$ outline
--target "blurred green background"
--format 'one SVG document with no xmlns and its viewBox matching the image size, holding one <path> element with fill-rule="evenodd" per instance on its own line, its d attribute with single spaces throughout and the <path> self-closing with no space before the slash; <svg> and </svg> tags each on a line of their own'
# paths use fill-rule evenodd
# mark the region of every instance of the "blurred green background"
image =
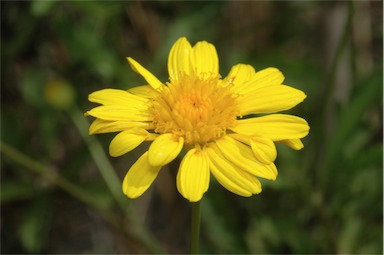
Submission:
<svg viewBox="0 0 384 255">
<path fill-rule="evenodd" d="M 1 253 L 75 254 L 148 253 L 187 253 L 189 249 L 190 221 L 190 204 L 176 192 L 175 178 L 178 161 L 163 169 L 152 187 L 140 198 L 132 201 L 121 194 L 121 180 L 131 165 L 148 146 L 144 145 L 123 157 L 113 158 L 108 155 L 108 146 L 113 134 L 88 136 L 88 126 L 92 119 L 83 117 L 83 112 L 95 106 L 87 101 L 87 94 L 103 88 L 128 88 L 144 84 L 144 80 L 130 69 L 125 57 L 131 56 L 165 82 L 168 78 L 166 65 L 169 49 L 179 36 L 186 36 L 192 44 L 200 40 L 207 40 L 216 46 L 220 60 L 220 73 L 225 76 L 232 65 L 239 63 L 251 64 L 258 70 L 271 66 L 279 68 L 286 77 L 285 83 L 302 90 L 308 95 L 307 99 L 289 113 L 304 117 L 311 126 L 310 134 L 303 141 L 306 147 L 299 152 L 278 145 L 277 166 L 280 174 L 275 182 L 263 181 L 263 193 L 249 198 L 238 197 L 225 190 L 213 180 L 202 202 L 201 253 L 267 254 L 272 253 L 297 254 L 320 253 L 383 254 L 383 117 L 382 59 L 383 55 L 383 1 L 377 1 L 217 1 L 213 2 L 159 1 L 155 2 L 34 1 L 23 2 L 1 1 Z"/>
</svg>

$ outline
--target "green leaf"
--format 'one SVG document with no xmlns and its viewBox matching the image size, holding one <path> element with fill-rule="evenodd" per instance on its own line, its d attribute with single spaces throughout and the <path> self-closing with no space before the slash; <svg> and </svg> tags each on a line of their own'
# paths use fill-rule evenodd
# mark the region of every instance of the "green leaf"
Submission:
<svg viewBox="0 0 384 255">
<path fill-rule="evenodd" d="M 35 68 L 31 68 L 24 73 L 21 83 L 20 89 L 23 96 L 26 102 L 30 104 L 32 106 L 37 108 L 41 108 L 45 105 L 44 98 L 44 92 L 45 80 L 44 75 L 42 71 Z"/>
<path fill-rule="evenodd" d="M 372 146 L 366 149 L 364 149 L 364 153 L 361 153 L 357 154 L 353 161 L 349 161 L 349 167 L 347 167 L 351 170 L 360 169 L 365 169 L 370 166 L 381 166 L 383 161 L 383 145 L 382 144 L 378 145 Z"/>
<path fill-rule="evenodd" d="M 48 0 L 44 1 L 32 1 L 31 4 L 31 13 L 35 16 L 39 17 L 47 14 L 52 8 L 57 1 L 55 0 Z"/>
<path fill-rule="evenodd" d="M 201 201 L 202 227 L 202 233 L 205 233 L 204 238 L 209 245 L 206 245 L 204 251 L 202 248 L 202 253 L 218 253 L 216 254 L 225 253 L 223 254 L 232 253 L 247 253 L 247 247 L 244 240 L 244 231 L 240 223 L 241 219 L 235 216 L 239 208 L 231 203 L 230 194 L 228 197 L 228 191 L 227 191 L 215 181 L 212 181 L 210 189 L 214 191 L 209 194 Z"/>
<path fill-rule="evenodd" d="M 3 180 L 1 186 L 0 200 L 2 204 L 5 203 L 13 201 L 18 200 L 24 199 L 32 197 L 36 195 L 37 188 L 33 185 L 30 183 L 28 183 L 20 181 L 12 180 L 13 181 L 7 180 Z"/>
<path fill-rule="evenodd" d="M 25 216 L 24 220 L 20 224 L 18 233 L 20 241 L 24 249 L 30 253 L 40 253 L 46 247 L 50 225 L 50 218 L 52 212 L 49 207 L 50 205 L 46 196 L 44 198 L 36 200 L 30 207 L 25 209 Z"/>
<path fill-rule="evenodd" d="M 361 234 L 362 230 L 362 224 L 363 224 L 360 217 L 353 216 L 349 218 L 348 218 L 345 223 L 341 226 L 341 230 L 338 237 L 338 249 L 340 253 L 346 254 L 350 254 L 355 252 L 357 244 L 359 243 L 359 235 Z"/>
<path fill-rule="evenodd" d="M 333 136 L 329 140 L 327 144 L 323 168 L 327 171 L 332 171 L 332 166 L 339 156 L 351 134 L 361 122 L 361 117 L 369 108 L 372 104 L 376 103 L 382 96 L 381 75 L 375 75 L 363 84 L 352 99 L 350 103 L 341 111 L 339 119 L 336 125 L 337 128 Z M 322 175 L 327 179 L 330 176 L 327 174 Z"/>
</svg>

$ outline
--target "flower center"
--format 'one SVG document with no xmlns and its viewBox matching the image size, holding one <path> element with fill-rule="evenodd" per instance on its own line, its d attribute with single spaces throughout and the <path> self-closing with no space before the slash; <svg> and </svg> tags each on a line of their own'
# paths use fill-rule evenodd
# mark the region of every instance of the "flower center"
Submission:
<svg viewBox="0 0 384 255">
<path fill-rule="evenodd" d="M 185 75 L 177 81 L 170 82 L 160 92 L 159 96 L 154 100 L 151 108 L 154 118 L 155 132 L 162 134 L 165 133 L 171 133 L 184 138 L 185 144 L 190 145 L 198 144 L 202 145 L 215 140 L 225 135 L 227 129 L 234 125 L 238 111 L 236 105 L 236 99 L 231 92 L 228 84 L 227 84 L 217 76 L 212 76 L 201 78 Z"/>
</svg>

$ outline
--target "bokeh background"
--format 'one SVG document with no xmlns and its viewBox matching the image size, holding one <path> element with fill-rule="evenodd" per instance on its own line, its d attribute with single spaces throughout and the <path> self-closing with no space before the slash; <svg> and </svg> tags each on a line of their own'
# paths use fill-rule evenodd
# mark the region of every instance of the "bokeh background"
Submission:
<svg viewBox="0 0 384 255">
<path fill-rule="evenodd" d="M 216 46 L 220 60 L 220 73 L 225 76 L 232 65 L 239 63 L 251 64 L 258 70 L 268 67 L 277 67 L 285 74 L 285 83 L 304 91 L 308 97 L 301 105 L 287 112 L 306 118 L 311 126 L 310 134 L 303 141 L 306 147 L 298 152 L 279 145 L 277 163 L 279 175 L 275 182 L 263 181 L 263 193 L 249 198 L 238 197 L 225 190 L 213 180 L 202 202 L 201 251 L 205 253 L 267 254 L 271 253 L 298 254 L 320 253 L 383 254 L 383 117 L 383 57 L 383 1 L 213 1 L 196 2 L 180 1 L 26 1 L 1 1 L 1 253 L 74 254 L 187 253 L 189 249 L 190 221 L 190 204 L 176 192 L 175 178 L 178 161 L 163 169 L 152 187 L 140 198 L 132 201 L 121 194 L 121 181 L 129 167 L 147 149 L 148 143 L 123 157 L 113 158 L 108 155 L 108 146 L 114 134 L 88 136 L 88 127 L 92 119 L 83 117 L 83 112 L 95 106 L 87 101 L 87 94 L 103 88 L 128 88 L 144 84 L 144 80 L 130 69 L 125 57 L 131 56 L 162 80 L 167 81 L 167 55 L 172 44 L 181 36 L 186 36 L 193 44 L 200 40 L 207 40 Z"/>
</svg>

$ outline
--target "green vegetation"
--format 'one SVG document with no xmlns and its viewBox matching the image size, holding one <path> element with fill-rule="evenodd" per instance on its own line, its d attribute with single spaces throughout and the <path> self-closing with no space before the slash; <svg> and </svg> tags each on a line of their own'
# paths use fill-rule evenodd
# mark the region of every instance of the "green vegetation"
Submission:
<svg viewBox="0 0 384 255">
<path fill-rule="evenodd" d="M 113 134 L 88 136 L 88 128 L 92 119 L 83 117 L 83 112 L 95 106 L 86 100 L 89 93 L 104 88 L 127 88 L 144 84 L 144 80 L 130 69 L 125 57 L 132 56 L 165 82 L 167 78 L 167 55 L 172 44 L 181 36 L 186 36 L 192 44 L 205 39 L 216 46 L 220 59 L 220 73 L 226 75 L 233 64 L 249 63 L 259 70 L 270 66 L 279 68 L 286 77 L 285 83 L 304 91 L 308 96 L 304 102 L 289 112 L 306 118 L 311 127 L 310 134 L 304 140 L 304 149 L 298 152 L 279 145 L 277 161 L 279 176 L 275 182 L 263 181 L 263 193 L 249 198 L 242 198 L 228 192 L 213 180 L 201 204 L 200 249 L 202 253 L 263 254 L 320 254 L 324 253 L 383 254 L 383 128 L 382 1 L 327 2 L 319 1 L 218 1 L 211 2 L 145 1 L 1 1 L 1 8 L 1 253 L 6 254 L 48 254 L 187 253 L 189 249 L 191 206 L 176 190 L 175 178 L 177 162 L 163 169 L 155 183 L 143 196 L 135 200 L 128 199 L 121 193 L 121 180 L 131 165 L 146 148 L 147 144 L 122 157 L 113 158 L 108 155 L 108 146 Z"/>
</svg>

